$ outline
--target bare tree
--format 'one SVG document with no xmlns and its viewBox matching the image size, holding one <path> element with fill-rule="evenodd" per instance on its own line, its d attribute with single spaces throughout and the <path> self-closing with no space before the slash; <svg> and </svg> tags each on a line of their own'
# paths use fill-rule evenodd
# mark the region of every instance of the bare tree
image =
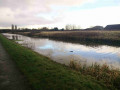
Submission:
<svg viewBox="0 0 120 90">
<path fill-rule="evenodd" d="M 80 26 L 77 26 L 73 24 L 67 24 L 65 27 L 66 30 L 71 30 L 80 29 Z"/>
</svg>

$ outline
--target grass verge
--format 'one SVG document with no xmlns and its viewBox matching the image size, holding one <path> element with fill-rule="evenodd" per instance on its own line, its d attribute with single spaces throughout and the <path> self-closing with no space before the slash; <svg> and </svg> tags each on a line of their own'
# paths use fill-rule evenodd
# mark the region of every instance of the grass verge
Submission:
<svg viewBox="0 0 120 90">
<path fill-rule="evenodd" d="M 56 90 L 91 90 L 105 90 L 107 89 L 103 82 L 98 81 L 90 76 L 85 76 L 83 75 L 79 72 L 73 70 L 63 65 L 57 63 L 44 56 L 41 55 L 27 48 L 23 47 L 20 45 L 10 40 L 9 40 L 0 34 L 0 41 L 6 50 L 9 54 L 12 60 L 13 60 L 17 63 L 16 64 L 21 71 L 27 79 L 29 83 L 33 88 L 35 90 L 45 90 L 49 89 Z"/>
</svg>

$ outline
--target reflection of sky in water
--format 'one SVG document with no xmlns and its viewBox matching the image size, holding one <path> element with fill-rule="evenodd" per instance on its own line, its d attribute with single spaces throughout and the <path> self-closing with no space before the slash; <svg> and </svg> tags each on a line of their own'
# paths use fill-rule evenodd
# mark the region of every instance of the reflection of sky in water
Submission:
<svg viewBox="0 0 120 90">
<path fill-rule="evenodd" d="M 104 59 L 114 60 L 119 61 L 120 59 L 116 54 L 106 53 L 99 53 L 95 51 L 86 51 L 88 52 L 84 51 L 78 51 L 73 54 L 84 56 L 83 57 L 93 58 L 97 60 Z"/>
<path fill-rule="evenodd" d="M 51 44 L 50 44 L 43 46 L 37 48 L 44 49 L 54 49 L 53 45 Z"/>
<path fill-rule="evenodd" d="M 91 61 L 92 59 L 96 61 L 100 61 L 104 60 L 109 61 L 109 63 L 113 62 L 117 62 L 120 63 L 120 49 L 119 47 L 115 47 L 104 45 L 96 47 L 92 47 L 79 44 L 65 43 L 66 42 L 55 41 L 47 39 L 33 38 L 28 37 L 20 35 L 19 35 L 18 39 L 21 40 L 34 43 L 35 47 L 35 49 L 34 50 L 44 55 L 50 56 L 50 57 L 56 61 L 60 62 L 62 62 L 57 60 L 63 60 L 64 63 L 67 63 L 64 61 L 70 60 L 72 58 L 78 59 L 81 58 L 85 58 Z M 11 39 L 13 38 L 9 36 L 9 34 L 6 34 L 10 37 L 7 37 Z"/>
<path fill-rule="evenodd" d="M 71 48 L 73 49 L 67 47 L 67 49 L 64 45 L 64 52 L 66 53 L 61 52 L 61 49 L 63 52 L 63 48 L 59 47 L 58 46 L 51 43 L 49 44 L 48 42 L 47 45 L 41 46 L 40 45 L 39 49 L 46 49 L 47 52 L 47 49 L 55 50 L 53 53 L 54 57 L 56 55 L 63 55 L 61 54 L 65 55 L 63 54 L 68 55 L 80 55 L 81 56 L 90 59 L 88 58 L 93 58 L 97 60 L 101 60 L 104 59 L 111 60 L 109 61 L 115 60 L 120 62 L 120 58 L 117 54 L 117 52 L 112 52 L 112 50 L 109 51 L 108 49 L 106 52 L 98 48 L 95 49 L 91 48 L 87 47 L 89 48 L 85 47 L 88 49 L 83 50 L 85 49 L 73 48 L 75 49 Z M 83 47 L 82 44 L 81 47 Z M 69 52 L 72 51 L 74 52 Z"/>
</svg>

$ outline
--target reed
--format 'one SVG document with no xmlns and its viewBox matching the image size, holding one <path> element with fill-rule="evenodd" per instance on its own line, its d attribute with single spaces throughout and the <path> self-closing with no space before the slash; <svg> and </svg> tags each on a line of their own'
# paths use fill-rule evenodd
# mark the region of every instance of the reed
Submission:
<svg viewBox="0 0 120 90">
<path fill-rule="evenodd" d="M 69 65 L 70 67 L 71 68 L 78 71 L 83 74 L 85 75 L 89 75 L 95 78 L 100 81 L 103 80 L 101 81 L 105 81 L 104 82 L 108 88 L 111 88 L 113 86 L 119 90 L 120 88 L 119 83 L 120 85 L 120 73 L 119 69 L 115 69 L 111 68 L 106 64 L 100 65 L 96 63 L 92 64 L 92 66 L 87 66 L 86 64 L 82 65 L 77 63 L 73 60 L 71 60 Z"/>
</svg>

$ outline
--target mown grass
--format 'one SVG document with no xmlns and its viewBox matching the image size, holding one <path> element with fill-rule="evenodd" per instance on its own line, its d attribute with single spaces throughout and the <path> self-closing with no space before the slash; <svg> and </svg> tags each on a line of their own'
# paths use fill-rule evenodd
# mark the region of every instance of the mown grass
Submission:
<svg viewBox="0 0 120 90">
<path fill-rule="evenodd" d="M 27 48 L 23 47 L 20 45 L 4 37 L 0 34 L 0 41 L 6 50 L 9 54 L 12 60 L 13 60 L 17 63 L 16 64 L 21 71 L 24 75 L 28 81 L 28 83 L 32 86 L 34 90 L 105 90 L 107 89 L 105 85 L 102 81 L 98 81 L 94 78 L 90 76 L 85 76 L 81 74 L 81 73 L 71 69 L 70 68 L 63 65 L 57 63 L 44 56 L 41 55 Z"/>
<path fill-rule="evenodd" d="M 98 80 L 103 80 L 107 87 L 109 88 L 113 87 L 113 86 L 119 90 L 120 90 L 120 70 L 119 69 L 115 69 L 111 68 L 106 64 L 100 65 L 96 63 L 95 63 L 91 66 L 86 66 L 86 64 L 82 65 L 81 63 L 78 63 L 73 60 L 71 60 L 69 65 L 70 67 L 71 68 L 78 71 L 78 72 L 82 72 L 80 73 L 84 75 L 89 75 L 94 77 Z"/>
</svg>

